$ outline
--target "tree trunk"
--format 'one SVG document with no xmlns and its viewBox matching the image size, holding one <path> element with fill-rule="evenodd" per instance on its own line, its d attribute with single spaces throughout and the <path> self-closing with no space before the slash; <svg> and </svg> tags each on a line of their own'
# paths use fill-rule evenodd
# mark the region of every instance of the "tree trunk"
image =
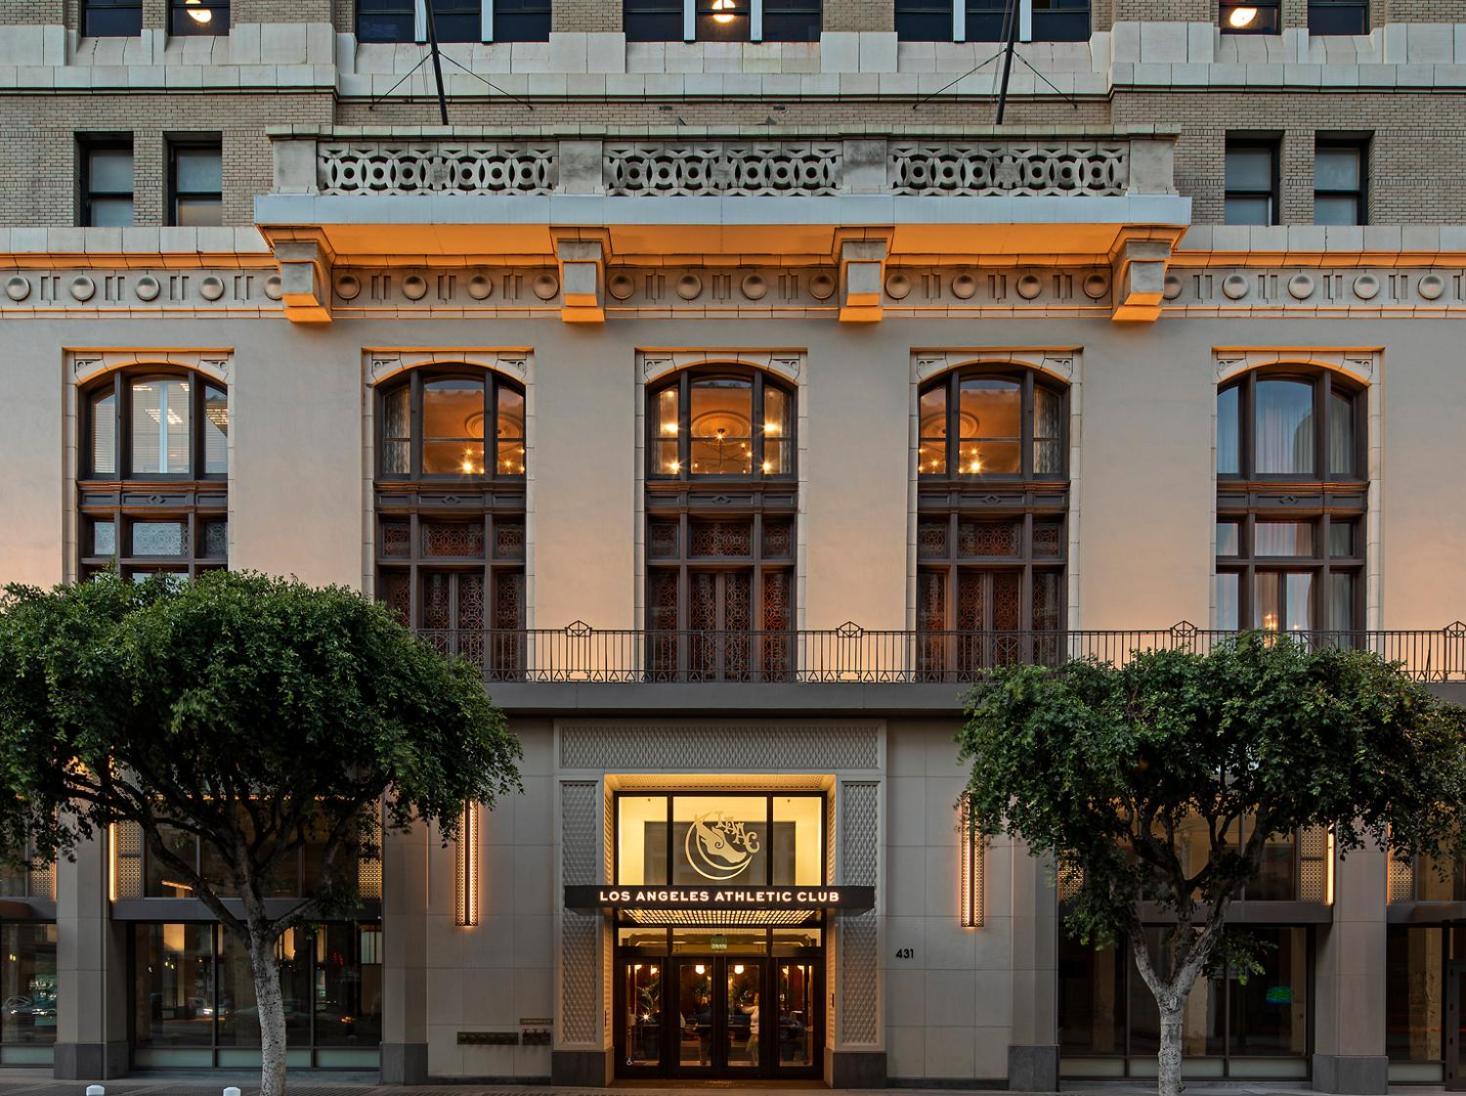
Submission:
<svg viewBox="0 0 1466 1096">
<path fill-rule="evenodd" d="M 287 1043 L 285 1018 L 273 937 L 251 923 L 249 948 L 261 1037 L 262 1067 L 260 1096 L 284 1096 L 286 1089 L 287 1063 Z"/>
<path fill-rule="evenodd" d="M 1184 996 L 1160 1007 L 1160 1033 L 1158 1057 L 1158 1096 L 1181 1096 L 1184 1087 L 1182 1077 Z"/>
</svg>

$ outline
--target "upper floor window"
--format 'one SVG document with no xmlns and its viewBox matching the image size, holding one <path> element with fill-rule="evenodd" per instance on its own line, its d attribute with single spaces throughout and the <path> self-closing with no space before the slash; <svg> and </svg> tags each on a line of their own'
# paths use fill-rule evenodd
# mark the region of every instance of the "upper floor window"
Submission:
<svg viewBox="0 0 1466 1096">
<path fill-rule="evenodd" d="M 623 0 L 623 29 L 629 41 L 818 41 L 822 17 L 820 0 Z"/>
<path fill-rule="evenodd" d="M 439 42 L 493 42 L 548 41 L 551 21 L 550 0 L 433 0 L 433 34 Z M 358 40 L 364 42 L 425 42 L 429 39 L 425 0 L 357 0 L 356 31 Z"/>
<path fill-rule="evenodd" d="M 1367 202 L 1365 188 L 1367 169 L 1367 142 L 1350 139 L 1318 139 L 1315 150 L 1314 183 L 1314 223 L 1325 225 L 1361 225 L 1366 223 Z"/>
<path fill-rule="evenodd" d="M 1240 34 L 1279 34 L 1281 30 L 1280 9 L 1279 0 L 1248 0 L 1241 2 L 1234 0 L 1222 0 L 1219 7 L 1220 25 L 1223 33 Z"/>
<path fill-rule="evenodd" d="M 1370 32 L 1367 0 L 1308 0 L 1308 29 L 1311 36 L 1338 35 L 1366 35 Z"/>
<path fill-rule="evenodd" d="M 1009 36 L 1008 17 L 1010 5 L 1006 0 L 896 0 L 895 28 L 900 39 L 918 41 L 1005 41 Z M 1087 41 L 1090 36 L 1090 0 L 1017 0 L 1018 25 L 1014 37 L 1016 41 Z"/>
<path fill-rule="evenodd" d="M 953 371 L 923 389 L 920 396 L 918 470 L 923 477 L 966 477 L 1061 478 L 1064 474 L 1064 394 L 1036 378 L 1031 371 L 1020 374 Z"/>
<path fill-rule="evenodd" d="M 134 163 L 131 137 L 84 137 L 78 144 L 80 202 L 78 223 L 83 226 L 108 227 L 125 227 L 133 224 Z"/>
<path fill-rule="evenodd" d="M 405 381 L 382 392 L 380 402 L 379 474 L 384 478 L 522 478 L 525 470 L 525 406 L 523 390 L 512 382 L 482 371 L 469 374 L 426 374 L 415 370 Z"/>
<path fill-rule="evenodd" d="M 142 27 L 142 0 L 82 0 L 81 17 L 82 35 L 90 37 L 131 37 L 140 35 Z"/>
<path fill-rule="evenodd" d="M 669 382 L 651 391 L 648 398 L 648 474 L 650 478 L 787 477 L 794 473 L 795 416 L 793 392 L 761 373 L 682 372 Z"/>
<path fill-rule="evenodd" d="M 179 226 L 216 226 L 222 224 L 222 146 L 218 140 L 193 140 L 169 142 L 169 224 Z"/>
<path fill-rule="evenodd" d="M 1278 223 L 1278 146 L 1276 141 L 1257 139 L 1230 139 L 1226 141 L 1224 174 L 1225 196 L 1224 220 L 1227 225 L 1272 225 Z"/>
<path fill-rule="evenodd" d="M 1277 374 L 1252 372 L 1220 390 L 1218 398 L 1217 470 L 1219 477 L 1361 480 L 1363 435 L 1362 404 L 1356 389 L 1326 372 L 1316 377 L 1285 373 Z"/>
<path fill-rule="evenodd" d="M 229 0 L 170 0 L 170 11 L 169 34 L 176 36 L 222 35 L 229 33 L 230 15 Z"/>
</svg>

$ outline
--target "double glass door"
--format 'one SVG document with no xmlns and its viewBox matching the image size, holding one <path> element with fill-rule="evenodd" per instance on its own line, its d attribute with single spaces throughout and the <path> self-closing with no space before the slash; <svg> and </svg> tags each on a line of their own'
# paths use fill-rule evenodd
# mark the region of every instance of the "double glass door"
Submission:
<svg viewBox="0 0 1466 1096">
<path fill-rule="evenodd" d="M 816 1075 L 820 1072 L 819 969 L 818 960 L 728 956 L 673 956 L 660 961 L 622 960 L 617 1009 L 621 1020 L 617 1035 L 618 1061 L 625 1076 L 652 1075 L 687 1077 L 755 1077 Z"/>
</svg>

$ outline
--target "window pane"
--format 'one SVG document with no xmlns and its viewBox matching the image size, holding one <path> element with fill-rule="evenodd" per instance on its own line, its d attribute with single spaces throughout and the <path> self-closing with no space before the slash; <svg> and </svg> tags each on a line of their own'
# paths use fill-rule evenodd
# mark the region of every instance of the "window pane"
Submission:
<svg viewBox="0 0 1466 1096">
<path fill-rule="evenodd" d="M 667 867 L 667 798 L 663 796 L 639 796 L 621 795 L 616 798 L 618 816 L 616 878 L 617 885 L 664 884 L 668 882 Z"/>
<path fill-rule="evenodd" d="M 1017 440 L 1021 435 L 1021 385 L 1011 381 L 985 378 L 973 378 L 962 381 L 959 390 L 959 436 L 964 439 L 1009 438 Z"/>
<path fill-rule="evenodd" d="M 1315 157 L 1315 188 L 1321 190 L 1358 190 L 1360 183 L 1360 156 L 1358 148 L 1318 148 Z"/>
<path fill-rule="evenodd" d="M 1314 551 L 1313 524 L 1308 522 L 1256 522 L 1254 529 L 1254 554 L 1258 556 L 1312 556 Z"/>
<path fill-rule="evenodd" d="M 423 386 L 423 474 L 481 475 L 485 471 L 483 439 L 485 435 L 484 382 L 476 379 L 451 378 L 426 382 Z"/>
<path fill-rule="evenodd" d="M 1289 631 L 1307 631 L 1313 628 L 1312 596 L 1313 582 L 1313 575 L 1305 573 L 1289 573 L 1286 577 L 1286 623 Z"/>
<path fill-rule="evenodd" d="M 1285 474 L 1311 474 L 1314 469 L 1313 386 L 1303 381 L 1266 380 L 1256 384 L 1255 443 L 1255 470 L 1260 473 Z"/>
<path fill-rule="evenodd" d="M 1358 198 L 1350 196 L 1332 196 L 1316 195 L 1314 205 L 1314 223 L 1318 225 L 1356 225 L 1361 223 Z"/>
<path fill-rule="evenodd" d="M 1404 926 L 1389 926 L 1386 931 L 1386 1049 L 1391 1060 L 1419 1062 L 1438 1062 L 1442 1060 L 1445 989 L 1444 930 L 1440 928 L 1408 928 Z"/>
<path fill-rule="evenodd" d="M 130 194 L 133 189 L 133 155 L 131 149 L 97 149 L 90 151 L 88 158 L 88 182 L 91 194 Z"/>
<path fill-rule="evenodd" d="M 1241 1056 L 1303 1056 L 1308 1050 L 1307 1016 L 1309 1012 L 1308 929 L 1296 927 L 1248 929 L 1267 946 L 1256 949 L 1256 957 L 1263 969 L 1243 980 L 1234 977 L 1230 980 L 1229 1005 L 1230 1054 Z"/>
<path fill-rule="evenodd" d="M 1235 521 L 1219 521 L 1216 525 L 1216 552 L 1218 556 L 1237 556 L 1240 552 L 1240 524 Z"/>
<path fill-rule="evenodd" d="M 1114 1055 L 1123 1053 L 1125 1048 L 1124 1013 L 1124 993 L 1127 958 L 1123 949 L 1108 947 L 1097 950 L 1070 937 L 1069 933 L 1061 930 L 1058 952 L 1058 1022 L 1061 1051 L 1068 1054 Z"/>
<path fill-rule="evenodd" d="M 189 471 L 190 383 L 184 380 L 153 378 L 132 383 L 132 472 L 142 474 L 185 474 Z"/>
<path fill-rule="evenodd" d="M 941 474 L 946 472 L 947 398 L 947 386 L 943 383 L 922 393 L 919 402 L 919 472 L 926 474 Z"/>
<path fill-rule="evenodd" d="M 523 394 L 516 389 L 501 385 L 497 388 L 498 412 L 498 437 L 503 438 L 525 438 L 525 402 Z"/>
<path fill-rule="evenodd" d="M 205 474 L 222 474 L 227 472 L 227 439 L 229 423 L 229 413 L 226 393 L 218 388 L 206 387 L 204 394 L 204 421 L 203 426 L 205 466 Z"/>
<path fill-rule="evenodd" d="M 1216 628 L 1226 631 L 1236 631 L 1240 626 L 1240 574 L 1223 572 L 1215 575 Z"/>
<path fill-rule="evenodd" d="M 206 193 L 219 193 L 222 189 L 222 154 L 219 148 L 180 148 L 175 151 L 175 177 L 176 187 L 179 192 Z"/>
<path fill-rule="evenodd" d="M 1355 626 L 1355 579 L 1352 573 L 1331 572 L 1329 576 L 1329 617 L 1327 623 L 1328 628 L 1337 631 L 1352 630 Z"/>
<path fill-rule="evenodd" d="M 1062 419 L 1062 399 L 1056 392 L 1036 385 L 1034 389 L 1034 474 L 1054 474 L 1062 471 L 1062 457 L 1061 442 L 1063 426 Z"/>
<path fill-rule="evenodd" d="M 111 521 L 93 521 L 92 526 L 92 538 L 90 554 L 96 556 L 110 556 L 116 553 L 116 532 L 115 523 Z"/>
<path fill-rule="evenodd" d="M 181 556 L 185 554 L 186 536 L 186 522 L 133 521 L 131 525 L 131 554 L 137 556 Z"/>
<path fill-rule="evenodd" d="M 382 429 L 383 443 L 382 466 L 385 475 L 405 475 L 410 473 L 410 393 L 408 385 L 403 384 L 389 392 L 383 400 L 383 422 Z"/>
<path fill-rule="evenodd" d="M 673 883 L 739 882 L 755 884 L 767 881 L 769 840 L 766 798 L 762 796 L 718 795 L 714 796 L 678 796 L 673 799 L 673 831 L 672 835 Z"/>
<path fill-rule="evenodd" d="M 793 437 L 793 429 L 791 400 L 785 391 L 767 383 L 764 388 L 764 456 L 762 472 L 769 475 L 785 474 L 792 471 L 791 453 L 789 445 Z"/>
<path fill-rule="evenodd" d="M 1357 474 L 1354 422 L 1354 398 L 1334 391 L 1330 399 L 1329 440 L 1329 471 L 1331 475 L 1353 476 Z"/>
<path fill-rule="evenodd" d="M 135 964 L 134 995 L 135 1038 L 139 1045 L 155 1047 L 211 1045 L 215 1007 L 212 941 L 215 926 L 210 923 L 195 924 L 169 923 L 165 924 L 139 924 L 134 927 Z"/>
<path fill-rule="evenodd" d="M 1282 620 L 1282 575 L 1275 572 L 1258 572 L 1255 577 L 1252 627 L 1269 631 L 1279 631 Z"/>
<path fill-rule="evenodd" d="M 163 863 L 148 847 L 145 851 L 144 897 L 192 897 L 192 889 L 188 884 L 179 879 L 176 871 Z M 175 855 L 187 864 L 197 866 L 197 838 L 190 834 L 163 825 L 161 835 L 165 846 Z"/>
<path fill-rule="evenodd" d="M 204 522 L 202 553 L 204 557 L 212 559 L 223 559 L 227 557 L 228 532 L 228 520 L 218 519 Z"/>
<path fill-rule="evenodd" d="M 123 198 L 91 199 L 89 203 L 90 211 L 89 225 L 95 227 L 130 227 L 133 223 L 133 203 L 131 197 Z"/>
<path fill-rule="evenodd" d="M 824 802 L 821 796 L 776 796 L 773 801 L 774 823 L 773 846 L 773 882 L 777 885 L 818 885 L 824 881 L 823 848 Z"/>
<path fill-rule="evenodd" d="M 57 1019 L 57 926 L 53 923 L 8 923 L 0 927 L 0 992 L 4 1001 L 3 1019 L 0 1023 L 0 1040 L 7 1044 L 52 1044 L 56 1041 Z"/>
<path fill-rule="evenodd" d="M 1228 197 L 1225 201 L 1225 225 L 1250 225 L 1265 226 L 1273 223 L 1271 198 L 1266 197 Z"/>
<path fill-rule="evenodd" d="M 1243 190 L 1258 191 L 1270 191 L 1273 183 L 1273 156 L 1270 148 L 1227 148 L 1225 155 L 1225 188 L 1229 191 Z"/>
<path fill-rule="evenodd" d="M 718 378 L 693 381 L 691 388 L 691 470 L 694 475 L 746 475 L 752 472 L 752 384 L 747 380 Z"/>
<path fill-rule="evenodd" d="M 110 390 L 92 397 L 90 411 L 91 437 L 91 472 L 95 475 L 115 475 L 117 470 L 116 463 L 116 394 Z"/>
<path fill-rule="evenodd" d="M 1240 473 L 1240 386 L 1233 386 L 1219 392 L 1217 406 L 1217 474 L 1235 475 Z"/>
<path fill-rule="evenodd" d="M 314 1003 L 316 1045 L 376 1046 L 380 1043 L 382 990 L 381 963 L 381 930 L 379 925 L 342 923 L 321 925 L 316 931 Z"/>
<path fill-rule="evenodd" d="M 1354 541 L 1355 523 L 1351 521 L 1336 521 L 1331 522 L 1329 529 L 1329 555 L 1336 557 L 1353 557 L 1355 553 Z"/>
<path fill-rule="evenodd" d="M 177 199 L 175 206 L 175 222 L 177 226 L 187 227 L 218 226 L 222 224 L 222 202 L 218 199 L 190 197 Z"/>
</svg>

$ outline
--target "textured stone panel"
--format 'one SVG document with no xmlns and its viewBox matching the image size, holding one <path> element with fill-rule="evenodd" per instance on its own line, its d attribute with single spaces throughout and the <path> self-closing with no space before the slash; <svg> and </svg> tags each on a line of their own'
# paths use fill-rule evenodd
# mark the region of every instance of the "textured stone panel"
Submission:
<svg viewBox="0 0 1466 1096">
<path fill-rule="evenodd" d="M 561 726 L 561 768 L 606 771 L 629 770 L 663 770 L 761 771 L 878 769 L 879 765 L 878 733 L 876 724 L 838 725 L 763 722 L 750 724 L 632 725 L 567 723 Z"/>
</svg>

